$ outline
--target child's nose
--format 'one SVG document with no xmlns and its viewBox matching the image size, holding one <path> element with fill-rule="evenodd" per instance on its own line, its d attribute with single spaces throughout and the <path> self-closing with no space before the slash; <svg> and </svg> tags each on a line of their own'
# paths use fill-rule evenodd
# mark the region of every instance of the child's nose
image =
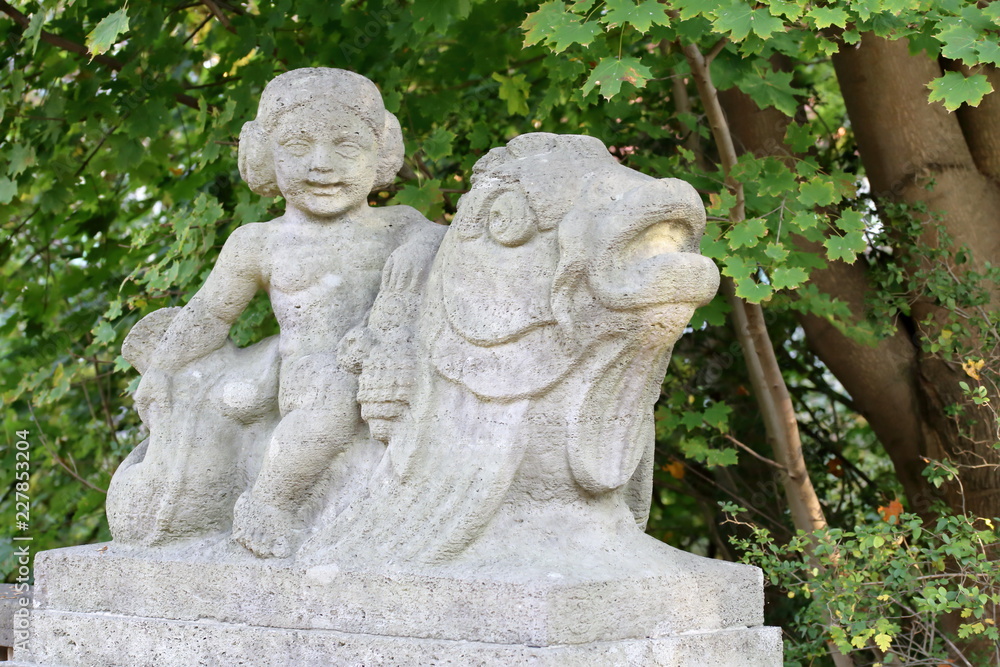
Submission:
<svg viewBox="0 0 1000 667">
<path fill-rule="evenodd" d="M 311 170 L 324 173 L 336 170 L 341 167 L 344 161 L 343 157 L 339 155 L 333 146 L 324 146 L 320 145 L 315 147 L 312 153 Z"/>
</svg>

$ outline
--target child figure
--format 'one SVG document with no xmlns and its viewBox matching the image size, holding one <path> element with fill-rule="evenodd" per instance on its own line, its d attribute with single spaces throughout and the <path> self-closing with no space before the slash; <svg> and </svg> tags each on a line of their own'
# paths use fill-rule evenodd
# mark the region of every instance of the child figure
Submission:
<svg viewBox="0 0 1000 667">
<path fill-rule="evenodd" d="M 233 537 L 260 557 L 288 557 L 305 522 L 301 510 L 316 497 L 335 457 L 351 445 L 363 428 L 356 397 L 357 377 L 339 367 L 337 345 L 349 330 L 364 318 L 378 291 L 381 273 L 390 253 L 415 231 L 433 224 L 407 206 L 369 208 L 366 197 L 373 190 L 391 183 L 402 163 L 403 147 L 399 121 L 385 109 L 378 90 L 367 78 L 345 70 L 306 67 L 277 76 L 263 91 L 256 120 L 244 124 L 239 143 L 239 171 L 253 191 L 266 196 L 283 195 L 287 204 L 284 215 L 269 222 L 243 225 L 230 235 L 206 283 L 174 319 L 157 348 L 155 373 L 147 373 L 142 384 L 168 381 L 169 374 L 223 346 L 231 328 L 258 290 L 266 290 L 280 327 L 279 422 L 272 435 L 257 479 L 238 501 L 234 510 Z"/>
</svg>

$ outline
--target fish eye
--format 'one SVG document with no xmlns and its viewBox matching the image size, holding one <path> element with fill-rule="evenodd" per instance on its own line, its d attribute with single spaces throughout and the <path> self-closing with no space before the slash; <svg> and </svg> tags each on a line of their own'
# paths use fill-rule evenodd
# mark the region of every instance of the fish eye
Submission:
<svg viewBox="0 0 1000 667">
<path fill-rule="evenodd" d="M 537 231 L 535 217 L 524 194 L 518 191 L 508 191 L 499 195 L 494 201 L 489 211 L 488 228 L 491 236 L 499 243 L 505 246 L 514 247 L 524 244 L 534 236 Z"/>
</svg>

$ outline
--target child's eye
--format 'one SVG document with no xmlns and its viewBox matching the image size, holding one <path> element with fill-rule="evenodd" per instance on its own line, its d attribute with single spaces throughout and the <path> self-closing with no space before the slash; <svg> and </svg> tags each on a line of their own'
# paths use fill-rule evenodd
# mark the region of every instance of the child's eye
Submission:
<svg viewBox="0 0 1000 667">
<path fill-rule="evenodd" d="M 342 156 L 346 158 L 352 158 L 356 157 L 360 154 L 361 150 L 360 146 L 352 143 L 339 144 L 336 150 Z"/>
<path fill-rule="evenodd" d="M 294 155 L 298 156 L 303 155 L 309 151 L 311 147 L 309 143 L 301 140 L 294 140 L 282 144 L 282 147 L 287 151 Z"/>
</svg>

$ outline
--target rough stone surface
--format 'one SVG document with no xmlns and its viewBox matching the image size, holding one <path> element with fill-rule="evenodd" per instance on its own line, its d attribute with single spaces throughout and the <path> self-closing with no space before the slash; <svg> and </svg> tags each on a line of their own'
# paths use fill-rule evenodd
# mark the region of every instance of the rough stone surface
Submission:
<svg viewBox="0 0 1000 667">
<path fill-rule="evenodd" d="M 41 608 L 80 614 L 105 614 L 193 621 L 201 619 L 294 629 L 326 629 L 350 633 L 539 646 L 654 637 L 757 626 L 763 622 L 760 600 L 761 572 L 755 568 L 710 561 L 698 571 L 682 561 L 705 561 L 679 551 L 674 572 L 627 579 L 600 580 L 569 574 L 562 576 L 437 570 L 434 574 L 342 571 L 328 566 L 307 569 L 276 560 L 245 563 L 154 558 L 146 554 L 120 553 L 112 546 L 91 545 L 41 553 L 37 565 L 36 599 Z"/>
<path fill-rule="evenodd" d="M 14 631 L 15 615 L 20 608 L 31 608 L 32 587 L 21 584 L 0 584 L 0 657 L 3 656 L 4 647 L 12 647 L 19 641 Z"/>
<path fill-rule="evenodd" d="M 505 665 L 525 665 L 577 667 L 584 665 L 672 666 L 709 665 L 713 667 L 773 667 L 781 664 L 780 629 L 759 628 L 688 634 L 660 639 L 614 641 L 543 647 L 351 634 L 327 630 L 295 630 L 253 627 L 209 621 L 174 621 L 113 615 L 92 616 L 61 612 L 42 612 L 35 622 L 48 639 L 43 653 L 23 665 L 134 667 L 141 666 L 172 667 L 252 665 L 448 665 L 467 666 Z"/>
<path fill-rule="evenodd" d="M 778 665 L 781 661 L 780 636 L 763 624 L 761 571 L 679 552 L 644 534 L 651 499 L 654 443 L 653 410 L 674 344 L 694 310 L 717 292 L 719 272 L 698 250 L 706 219 L 700 196 L 685 182 L 650 177 L 620 165 L 596 138 L 538 133 L 518 137 L 480 159 L 450 227 L 435 225 L 407 206 L 369 208 L 368 193 L 393 179 L 403 154 L 400 128 L 370 81 L 350 72 L 318 68 L 283 73 L 264 89 L 257 118 L 244 126 L 240 142 L 240 172 L 257 193 L 284 196 L 286 214 L 270 222 L 245 224 L 230 236 L 206 284 L 185 307 L 155 312 L 135 326 L 122 351 L 142 375 L 135 404 L 151 435 L 117 470 L 107 496 L 113 543 L 45 553 L 36 560 L 36 609 L 31 664 L 645 664 Z M 260 289 L 268 293 L 281 333 L 243 350 L 227 339 L 230 327 Z"/>
</svg>

